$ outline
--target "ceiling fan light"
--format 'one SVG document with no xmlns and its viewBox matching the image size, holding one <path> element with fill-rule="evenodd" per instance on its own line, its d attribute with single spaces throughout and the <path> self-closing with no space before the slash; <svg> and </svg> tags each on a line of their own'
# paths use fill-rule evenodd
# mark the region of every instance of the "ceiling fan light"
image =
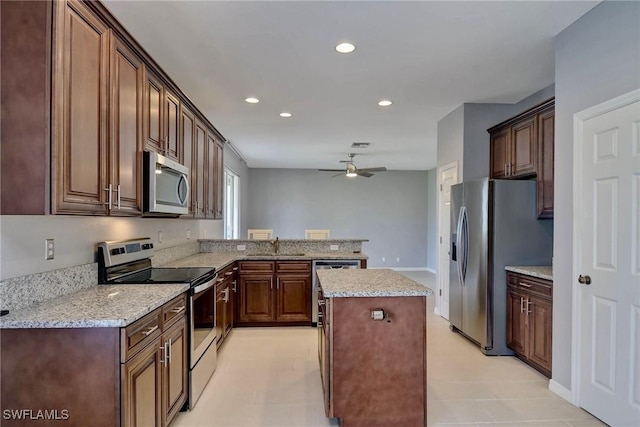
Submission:
<svg viewBox="0 0 640 427">
<path fill-rule="evenodd" d="M 346 177 L 352 178 L 357 177 L 357 173 L 354 171 L 347 171 L 346 173 Z"/>
</svg>

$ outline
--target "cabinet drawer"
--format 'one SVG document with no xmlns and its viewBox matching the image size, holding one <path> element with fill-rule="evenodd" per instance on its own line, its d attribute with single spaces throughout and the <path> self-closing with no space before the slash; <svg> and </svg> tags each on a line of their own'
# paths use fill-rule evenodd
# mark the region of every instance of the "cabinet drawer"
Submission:
<svg viewBox="0 0 640 427">
<path fill-rule="evenodd" d="M 311 262 L 307 261 L 301 262 L 303 261 L 277 261 L 276 264 L 276 273 L 307 273 L 311 271 Z"/>
<path fill-rule="evenodd" d="M 179 317 L 186 315 L 186 294 L 181 295 L 163 306 L 162 311 L 163 324 L 162 329 L 165 329 Z"/>
<path fill-rule="evenodd" d="M 236 263 L 233 263 L 218 271 L 218 277 L 221 278 L 228 278 L 234 274 L 238 269 L 236 265 Z"/>
<path fill-rule="evenodd" d="M 552 298 L 553 291 L 552 288 L 552 282 L 547 280 L 535 278 L 514 273 L 508 273 L 507 277 L 508 285 L 515 287 L 516 289 L 523 290 Z"/>
<path fill-rule="evenodd" d="M 121 328 L 121 360 L 123 363 L 147 345 L 151 341 L 160 336 L 161 332 L 161 322 L 162 308 L 158 308 L 125 328 Z"/>
<path fill-rule="evenodd" d="M 274 269 L 274 262 L 256 261 L 240 261 L 239 264 L 239 273 L 253 273 L 257 272 L 262 273 L 273 273 Z"/>
</svg>

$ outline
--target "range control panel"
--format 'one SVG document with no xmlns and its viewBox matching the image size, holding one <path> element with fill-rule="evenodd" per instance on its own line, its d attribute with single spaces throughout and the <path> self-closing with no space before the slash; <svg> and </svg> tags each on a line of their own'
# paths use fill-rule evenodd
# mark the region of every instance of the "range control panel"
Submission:
<svg viewBox="0 0 640 427">
<path fill-rule="evenodd" d="M 107 241 L 98 243 L 98 256 L 101 257 L 106 267 L 122 264 L 128 262 L 149 258 L 153 255 L 154 244 L 149 237 L 141 238 L 122 241 Z"/>
</svg>

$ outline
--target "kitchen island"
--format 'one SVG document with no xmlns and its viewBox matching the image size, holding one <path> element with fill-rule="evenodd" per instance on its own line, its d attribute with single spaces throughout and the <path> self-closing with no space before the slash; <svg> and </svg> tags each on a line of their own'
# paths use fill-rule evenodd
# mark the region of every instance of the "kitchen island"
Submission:
<svg viewBox="0 0 640 427">
<path fill-rule="evenodd" d="M 433 294 L 430 289 L 393 270 L 321 270 L 317 272 L 320 283 L 318 302 L 321 315 L 319 323 L 319 358 L 325 404 L 326 416 L 340 418 L 342 427 L 383 426 L 424 427 L 426 420 L 426 296 Z"/>
</svg>

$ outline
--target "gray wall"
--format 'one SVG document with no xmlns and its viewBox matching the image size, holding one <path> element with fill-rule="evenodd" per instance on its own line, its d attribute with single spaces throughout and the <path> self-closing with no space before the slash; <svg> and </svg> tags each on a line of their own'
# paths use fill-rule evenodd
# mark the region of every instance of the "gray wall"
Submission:
<svg viewBox="0 0 640 427">
<path fill-rule="evenodd" d="M 373 177 L 349 179 L 343 176 L 332 178 L 330 173 L 299 169 L 249 169 L 250 177 L 248 196 L 250 201 L 247 222 L 248 228 L 270 228 L 280 238 L 304 238 L 304 230 L 309 228 L 330 229 L 332 238 L 362 238 L 371 240 L 363 244 L 363 252 L 370 256 L 369 267 L 412 267 L 423 268 L 427 266 L 428 226 L 428 175 L 426 171 L 389 171 L 377 174 Z M 386 262 L 382 263 L 382 257 L 386 257 Z"/>
<path fill-rule="evenodd" d="M 453 162 L 457 162 L 458 170 L 458 181 L 461 182 L 463 177 L 463 153 L 464 131 L 464 104 L 460 106 L 448 114 L 439 121 L 437 125 L 437 149 L 438 157 L 437 166 L 440 167 Z"/>
<path fill-rule="evenodd" d="M 437 168 L 433 168 L 427 172 L 428 185 L 427 190 L 427 268 L 434 271 L 437 270 L 437 259 L 438 233 L 437 214 L 438 210 L 437 191 Z"/>
<path fill-rule="evenodd" d="M 572 291 L 573 234 L 572 230 L 573 212 L 572 208 L 573 188 L 573 114 L 587 108 L 640 87 L 640 3 L 607 1 L 598 5 L 557 36 L 555 41 L 556 51 L 555 157 L 554 208 L 554 293 L 553 316 L 553 379 L 567 389 L 571 389 Z"/>
<path fill-rule="evenodd" d="M 151 237 L 158 249 L 170 247 L 193 241 L 198 238 L 222 238 L 222 221 L 143 218 L 127 218 L 51 215 L 7 216 L 0 216 L 1 241 L 0 246 L 0 280 L 94 262 L 95 244 L 101 241 L 128 239 L 142 237 Z M 44 261 L 44 240 L 52 237 L 55 242 L 55 259 Z M 163 237 L 162 243 L 158 243 L 158 234 L 161 230 Z M 187 238 L 188 231 L 191 237 Z"/>
</svg>

